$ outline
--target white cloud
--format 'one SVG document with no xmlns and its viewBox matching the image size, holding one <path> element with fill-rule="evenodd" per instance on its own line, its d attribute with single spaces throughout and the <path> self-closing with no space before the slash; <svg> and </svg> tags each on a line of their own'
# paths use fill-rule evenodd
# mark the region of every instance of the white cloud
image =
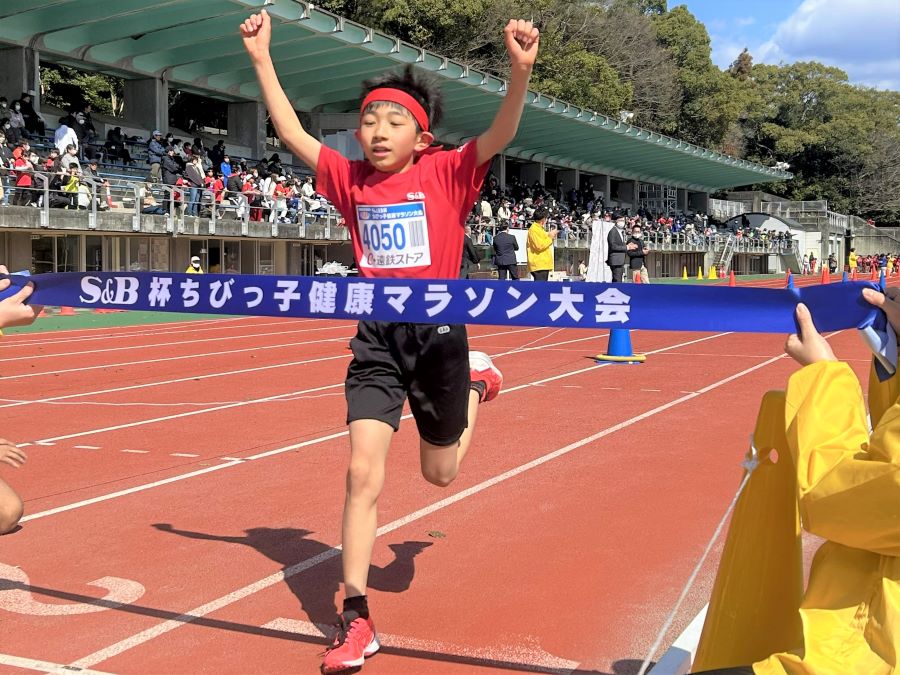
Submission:
<svg viewBox="0 0 900 675">
<path fill-rule="evenodd" d="M 755 23 L 755 17 L 742 17 L 735 20 L 735 24 L 740 27 L 744 27 L 749 26 Z"/>
<path fill-rule="evenodd" d="M 900 90 L 900 4 L 895 0 L 858 0 L 850 3 L 845 0 L 804 0 L 791 16 L 779 25 L 772 36 L 751 52 L 757 62 L 774 63 L 816 60 L 846 70 L 852 82 Z"/>
</svg>

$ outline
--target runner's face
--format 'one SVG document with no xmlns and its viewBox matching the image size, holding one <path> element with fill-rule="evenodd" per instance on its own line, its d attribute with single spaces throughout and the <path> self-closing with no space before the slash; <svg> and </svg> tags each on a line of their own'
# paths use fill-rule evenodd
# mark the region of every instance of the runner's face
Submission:
<svg viewBox="0 0 900 675">
<path fill-rule="evenodd" d="M 379 171 L 396 173 L 405 171 L 412 167 L 415 157 L 415 153 L 423 150 L 431 144 L 433 137 L 429 132 L 417 132 L 416 122 L 408 112 L 400 110 L 386 103 L 376 107 L 362 116 L 357 136 L 367 160 Z"/>
</svg>

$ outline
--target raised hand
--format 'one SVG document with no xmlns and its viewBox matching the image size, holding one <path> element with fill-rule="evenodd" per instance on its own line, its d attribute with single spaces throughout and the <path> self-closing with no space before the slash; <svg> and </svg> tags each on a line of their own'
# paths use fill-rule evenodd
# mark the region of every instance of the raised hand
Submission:
<svg viewBox="0 0 900 675">
<path fill-rule="evenodd" d="M 256 59 L 262 58 L 268 55 L 271 39 L 271 19 L 267 11 L 264 8 L 260 13 L 251 15 L 240 26 L 240 30 L 244 46 L 251 58 Z"/>
<path fill-rule="evenodd" d="M 511 19 L 504 30 L 504 36 L 506 48 L 513 66 L 533 66 L 537 56 L 540 32 L 530 21 Z"/>
</svg>

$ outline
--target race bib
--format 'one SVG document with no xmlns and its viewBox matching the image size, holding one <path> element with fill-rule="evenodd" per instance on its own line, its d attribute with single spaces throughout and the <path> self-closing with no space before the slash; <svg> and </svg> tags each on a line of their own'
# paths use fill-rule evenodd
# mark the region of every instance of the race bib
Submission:
<svg viewBox="0 0 900 675">
<path fill-rule="evenodd" d="M 383 269 L 393 269 L 425 266 L 431 264 L 427 222 L 424 202 L 419 201 L 398 204 L 374 206 L 362 205 L 357 206 L 357 224 L 359 237 L 362 245 L 362 254 L 359 261 L 359 267 Z"/>
</svg>

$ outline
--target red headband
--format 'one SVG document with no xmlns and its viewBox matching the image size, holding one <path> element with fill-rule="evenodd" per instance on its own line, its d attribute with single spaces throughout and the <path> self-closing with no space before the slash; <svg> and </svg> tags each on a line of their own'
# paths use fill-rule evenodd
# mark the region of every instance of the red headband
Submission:
<svg viewBox="0 0 900 675">
<path fill-rule="evenodd" d="M 370 104 L 374 102 L 390 102 L 398 104 L 407 109 L 412 115 L 419 125 L 422 131 L 429 131 L 429 125 L 428 116 L 424 108 L 413 96 L 399 89 L 383 87 L 375 89 L 368 94 L 362 103 L 360 110 L 361 115 Z"/>
</svg>

